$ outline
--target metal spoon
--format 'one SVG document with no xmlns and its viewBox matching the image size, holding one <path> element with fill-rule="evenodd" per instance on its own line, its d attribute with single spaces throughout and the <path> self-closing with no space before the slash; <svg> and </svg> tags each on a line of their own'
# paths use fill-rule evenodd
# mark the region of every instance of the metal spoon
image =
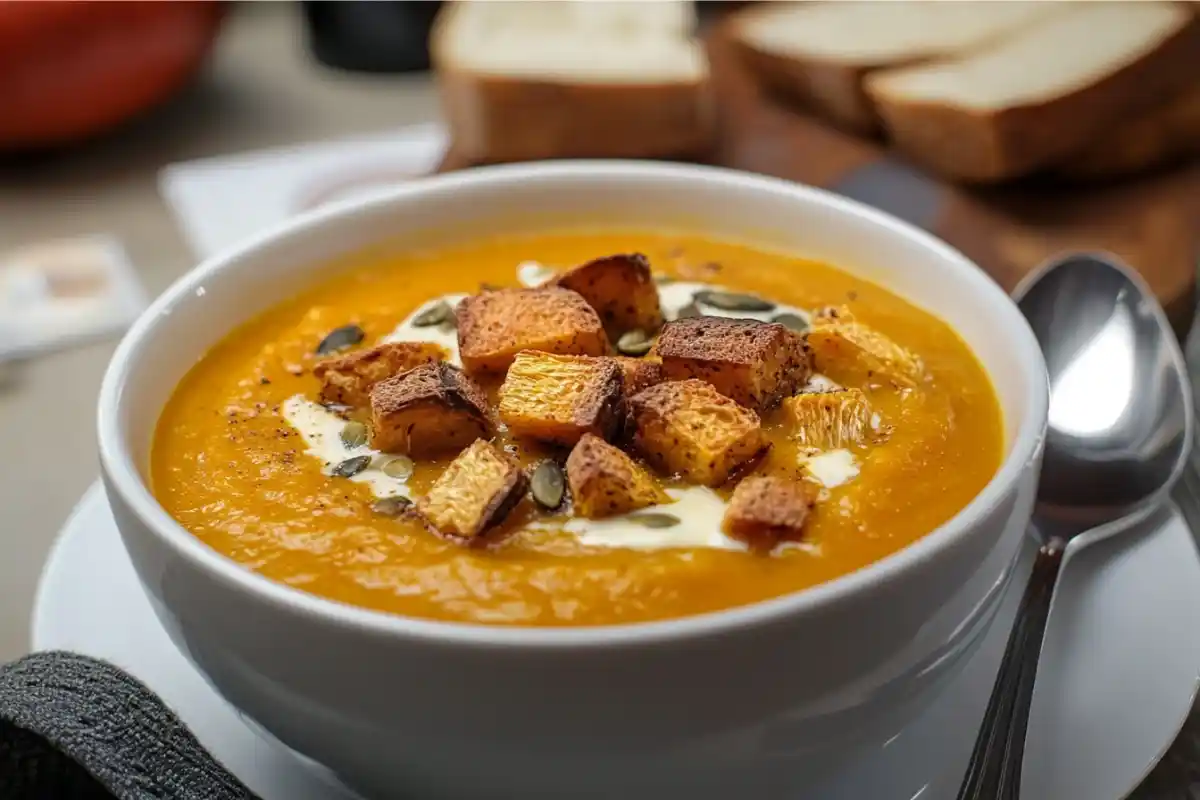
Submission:
<svg viewBox="0 0 1200 800">
<path fill-rule="evenodd" d="M 1073 254 L 1043 265 L 1013 292 L 1042 347 L 1050 378 L 1049 422 L 1034 519 L 1041 545 L 1010 636 L 958 800 L 1018 800 L 1025 738 L 1037 666 L 1054 589 L 1067 548 L 1077 549 L 1128 529 L 1163 505 L 1186 465 L 1193 437 L 1192 395 L 1182 353 L 1162 309 L 1140 276 L 1114 257 L 1102 254 Z"/>
</svg>

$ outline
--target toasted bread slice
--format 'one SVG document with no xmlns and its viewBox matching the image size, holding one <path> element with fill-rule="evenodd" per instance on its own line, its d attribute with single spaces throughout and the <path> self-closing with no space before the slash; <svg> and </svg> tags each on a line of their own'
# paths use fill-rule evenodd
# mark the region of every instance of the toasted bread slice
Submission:
<svg viewBox="0 0 1200 800">
<path fill-rule="evenodd" d="M 838 3 L 780 2 L 759 4 L 734 16 L 733 36 L 744 59 L 761 83 L 775 92 L 809 106 L 846 129 L 868 133 L 878 127 L 878 117 L 871 98 L 863 91 L 863 78 L 873 70 L 969 53 L 1058 11 L 1062 3 L 1014 2 L 842 2 Z"/>
<path fill-rule="evenodd" d="M 621 254 L 595 259 L 572 269 L 552 279 L 552 284 L 577 292 L 596 310 L 609 334 L 614 337 L 628 331 L 639 330 L 652 333 L 662 327 L 663 319 L 657 287 L 652 278 L 649 261 L 642 254 Z"/>
<path fill-rule="evenodd" d="M 591 434 L 585 434 L 572 450 L 565 465 L 575 514 L 587 518 L 601 518 L 632 511 L 653 505 L 672 502 L 670 498 L 649 473 L 618 448 Z"/>
<path fill-rule="evenodd" d="M 1147 1 L 1132 3 L 1078 3 L 986 49 L 961 59 L 873 73 L 866 80 L 867 91 L 877 104 L 890 138 L 914 159 L 951 178 L 983 182 L 1013 178 L 1048 166 L 1080 149 L 1119 122 L 1141 114 L 1180 92 L 1200 74 L 1200 17 L 1178 3 Z"/>
<path fill-rule="evenodd" d="M 807 339 L 817 370 L 842 384 L 869 388 L 891 384 L 897 387 L 914 387 L 923 378 L 924 368 L 916 356 L 881 333 L 860 322 L 844 307 L 831 307 L 814 315 Z"/>
<path fill-rule="evenodd" d="M 702 45 L 692 37 L 695 13 L 687 2 L 607 3 L 460 2 L 447 4 L 434 24 L 430 47 L 445 117 L 449 124 L 456 153 L 472 163 L 568 157 L 666 157 L 704 154 L 712 147 L 715 135 L 715 108 L 707 60 Z"/>
<path fill-rule="evenodd" d="M 751 476 L 742 480 L 735 489 L 723 519 L 722 528 L 728 535 L 746 542 L 754 549 L 769 550 L 781 541 L 801 539 L 814 501 L 813 493 L 804 483 L 771 476 Z"/>
<path fill-rule="evenodd" d="M 611 359 L 573 356 L 560 356 L 534 351 L 524 351 L 515 358 L 499 391 L 499 417 L 512 434 L 567 446 L 574 445 L 585 434 L 593 434 L 603 439 L 612 439 L 623 421 L 623 375 L 621 367 Z"/>
<path fill-rule="evenodd" d="M 470 378 L 457 368 L 444 361 L 421 366 L 395 377 L 378 383 L 371 392 L 372 429 L 371 446 L 385 452 L 404 453 L 419 457 L 432 455 L 461 448 L 478 438 L 491 435 L 493 427 L 485 394 Z"/>
<path fill-rule="evenodd" d="M 717 486 L 725 482 L 735 470 L 764 452 L 769 446 L 757 415 L 719 392 L 708 382 L 693 380 L 661 382 L 636 394 L 629 401 L 629 412 L 634 444 L 650 463 L 663 472 L 678 475 L 688 481 L 709 486 Z"/>
<path fill-rule="evenodd" d="M 451 462 L 426 495 L 418 499 L 415 505 L 417 512 L 438 533 L 450 537 L 472 539 L 501 522 L 522 498 L 527 488 L 527 480 L 521 468 L 493 444 L 480 439 L 475 441 Z"/>
<path fill-rule="evenodd" d="M 711 384 L 720 392 L 745 406 L 758 410 L 770 409 L 805 383 L 811 371 L 810 357 L 803 338 L 783 325 L 752 320 L 714 317 L 694 317 L 674 321 L 665 325 L 653 351 L 661 359 L 663 376 L 668 380 L 701 379 Z"/>
<path fill-rule="evenodd" d="M 650 357 L 636 358 L 620 356 L 611 359 L 621 367 L 624 375 L 624 388 L 626 396 L 630 396 L 642 390 L 663 380 L 661 360 L 656 357 Z"/>
<path fill-rule="evenodd" d="M 380 382 L 422 365 L 444 360 L 448 352 L 439 345 L 421 342 L 395 342 L 380 345 L 369 349 L 322 361 L 315 366 L 313 372 L 315 377 L 322 381 L 321 398 L 324 402 L 336 403 L 357 407 L 367 407 L 370 402 L 370 393 L 374 386 Z"/>
<path fill-rule="evenodd" d="M 837 391 L 805 393 L 784 399 L 783 409 L 793 429 L 797 442 L 804 447 L 825 450 L 844 448 L 860 448 L 881 439 L 882 427 L 865 394 L 860 389 L 842 389 Z"/>
<path fill-rule="evenodd" d="M 556 286 L 528 289 L 502 289 L 468 297 L 459 303 L 456 310 L 460 356 L 467 373 L 503 373 L 521 350 L 536 350 L 554 354 L 600 356 L 609 353 L 609 343 L 600 320 L 594 309 L 577 293 Z"/>
</svg>

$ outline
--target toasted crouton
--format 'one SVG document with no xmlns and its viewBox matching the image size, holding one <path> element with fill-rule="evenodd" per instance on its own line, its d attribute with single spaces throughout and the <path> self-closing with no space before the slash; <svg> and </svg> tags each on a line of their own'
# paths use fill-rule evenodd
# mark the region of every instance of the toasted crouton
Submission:
<svg viewBox="0 0 1200 800">
<path fill-rule="evenodd" d="M 624 388 L 627 396 L 635 394 L 643 389 L 663 381 L 661 360 L 656 357 L 633 358 L 633 357 L 618 356 L 612 358 L 621 368 L 624 375 Z"/>
<path fill-rule="evenodd" d="M 499 391 L 499 417 L 514 435 L 570 446 L 576 444 L 585 433 L 592 433 L 604 439 L 612 439 L 623 419 L 622 369 L 610 359 L 575 356 L 561 356 L 526 350 L 516 356 Z"/>
<path fill-rule="evenodd" d="M 321 399 L 326 402 L 337 403 L 357 407 L 366 407 L 370 401 L 370 393 L 373 387 L 380 382 L 419 366 L 443 360 L 447 352 L 439 345 L 421 342 L 395 342 L 382 344 L 373 348 L 322 361 L 314 367 L 313 374 L 322 382 Z"/>
<path fill-rule="evenodd" d="M 430 526 L 443 535 L 471 539 L 502 521 L 521 499 L 527 487 L 527 480 L 520 467 L 495 446 L 479 438 L 451 462 L 426 495 L 418 499 L 415 505 L 417 511 Z"/>
<path fill-rule="evenodd" d="M 723 519 L 723 529 L 728 535 L 746 542 L 754 549 L 770 549 L 783 540 L 799 540 L 813 503 L 812 493 L 802 482 L 767 476 L 750 476 L 741 481 L 735 489 Z"/>
<path fill-rule="evenodd" d="M 582 437 L 567 459 L 566 468 L 575 514 L 587 518 L 601 518 L 632 511 L 652 505 L 671 502 L 670 498 L 649 473 L 618 448 L 591 434 Z"/>
<path fill-rule="evenodd" d="M 693 379 L 661 383 L 643 390 L 629 400 L 629 413 L 635 444 L 652 465 L 665 472 L 675 473 L 692 482 L 712 486 L 722 484 L 735 469 L 759 455 L 769 447 L 757 415 L 719 392 L 709 383 Z"/>
<path fill-rule="evenodd" d="M 672 321 L 664 327 L 655 347 L 655 354 L 662 359 L 663 378 L 670 380 L 701 379 L 713 385 L 718 391 L 749 408 L 764 410 L 772 408 L 806 381 L 811 371 L 809 356 L 803 338 L 782 325 L 747 319 L 733 319 L 714 317 L 695 317 Z"/>
<path fill-rule="evenodd" d="M 421 366 L 376 385 L 371 392 L 370 400 L 373 426 L 371 446 L 381 451 L 405 453 L 416 456 L 425 456 L 460 448 L 480 437 L 491 435 L 492 425 L 484 392 L 461 371 L 444 361 Z"/>
<path fill-rule="evenodd" d="M 602 356 L 609 352 L 608 340 L 596 312 L 580 295 L 570 290 L 554 287 L 531 289 L 502 289 L 468 297 L 460 302 L 456 310 L 460 355 L 467 373 L 504 372 L 521 350 L 538 350 L 552 354 Z"/>
<path fill-rule="evenodd" d="M 859 389 L 842 389 L 835 391 L 802 393 L 784 400 L 783 408 L 794 429 L 794 436 L 801 445 L 823 450 L 858 447 L 880 440 L 882 432 L 865 394 Z"/>
<path fill-rule="evenodd" d="M 551 284 L 577 292 L 596 310 L 610 336 L 638 329 L 648 332 L 656 331 L 663 325 L 663 319 L 657 287 L 652 278 L 648 260 L 642 254 L 619 254 L 596 259 L 576 267 L 554 278 Z"/>
<path fill-rule="evenodd" d="M 844 307 L 834 307 L 822 311 L 814 316 L 807 338 L 817 370 L 841 382 L 866 386 L 882 385 L 886 381 L 901 387 L 912 387 L 918 383 L 923 373 L 922 365 L 914 355 L 879 332 L 860 322 Z"/>
</svg>

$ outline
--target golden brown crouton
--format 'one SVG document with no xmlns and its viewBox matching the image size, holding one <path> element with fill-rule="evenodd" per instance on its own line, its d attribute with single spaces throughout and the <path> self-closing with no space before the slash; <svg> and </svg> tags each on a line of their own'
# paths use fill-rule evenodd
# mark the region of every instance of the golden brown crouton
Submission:
<svg viewBox="0 0 1200 800">
<path fill-rule="evenodd" d="M 769 444 L 762 432 L 758 416 L 720 393 L 709 383 L 693 379 L 661 383 L 643 390 L 629 400 L 630 427 L 634 430 L 634 443 L 652 464 L 664 472 L 675 473 L 692 482 L 712 486 L 722 484 L 734 470 L 766 450 Z"/>
<path fill-rule="evenodd" d="M 662 359 L 663 376 L 668 380 L 701 379 L 711 384 L 723 394 L 750 408 L 764 410 L 772 408 L 806 381 L 810 372 L 810 360 L 803 338 L 782 325 L 751 320 L 713 317 L 693 317 L 670 322 L 663 329 L 653 352 Z"/>
<path fill-rule="evenodd" d="M 913 354 L 865 324 L 856 321 L 851 313 L 842 306 L 826 309 L 814 316 L 807 338 L 817 369 L 838 381 L 863 386 L 880 385 L 887 382 L 903 387 L 915 386 L 924 372 L 921 363 Z"/>
<path fill-rule="evenodd" d="M 479 438 L 454 459 L 437 480 L 426 495 L 418 499 L 415 505 L 417 511 L 431 527 L 443 535 L 471 539 L 502 521 L 521 499 L 527 489 L 527 480 L 520 467 L 495 446 Z"/>
<path fill-rule="evenodd" d="M 723 519 L 723 529 L 728 535 L 746 542 L 754 549 L 769 550 L 782 540 L 797 540 L 801 538 L 803 527 L 813 503 L 813 494 L 802 482 L 767 476 L 750 476 L 741 481 L 735 489 Z"/>
<path fill-rule="evenodd" d="M 482 436 L 491 436 L 492 427 L 485 394 L 460 370 L 444 361 L 418 367 L 399 376 L 381 382 L 371 391 L 372 431 L 371 446 L 381 451 L 423 456 L 460 448 Z"/>
<path fill-rule="evenodd" d="M 595 519 L 628 512 L 658 504 L 672 502 L 670 498 L 649 473 L 618 448 L 591 434 L 582 437 L 567 459 L 566 467 L 575 515 Z"/>
<path fill-rule="evenodd" d="M 663 319 L 657 287 L 652 278 L 648 260 L 642 254 L 619 254 L 596 259 L 576 267 L 553 279 L 550 283 L 579 293 L 597 312 L 610 336 L 637 329 L 652 333 L 662 326 Z"/>
<path fill-rule="evenodd" d="M 420 342 L 395 342 L 382 344 L 373 348 L 322 361 L 314 367 L 313 374 L 322 381 L 321 396 L 322 401 L 360 407 L 369 406 L 371 389 L 380 382 L 419 366 L 443 360 L 447 352 L 436 344 Z"/>
<path fill-rule="evenodd" d="M 464 298 L 456 308 L 459 348 L 464 367 L 469 373 L 504 372 L 519 351 L 538 350 L 549 353 L 600 356 L 609 353 L 608 340 L 596 312 L 575 292 L 559 288 L 549 287 L 532 289 L 502 289 Z"/>
<path fill-rule="evenodd" d="M 661 361 L 656 357 L 635 358 L 622 356 L 613 357 L 613 359 L 621 368 L 624 374 L 624 382 L 625 392 L 627 396 L 635 394 L 643 389 L 658 383 L 663 379 Z"/>
<path fill-rule="evenodd" d="M 836 391 L 804 393 L 784 400 L 783 408 L 787 417 L 794 428 L 796 440 L 802 445 L 823 450 L 864 446 L 882 440 L 884 432 L 878 418 L 873 412 L 865 394 L 859 389 L 844 389 Z"/>
<path fill-rule="evenodd" d="M 534 351 L 524 351 L 516 356 L 499 391 L 499 417 L 514 435 L 570 446 L 575 444 L 587 432 L 605 439 L 612 439 L 623 419 L 622 369 L 611 359 L 574 356 L 560 356 Z"/>
</svg>

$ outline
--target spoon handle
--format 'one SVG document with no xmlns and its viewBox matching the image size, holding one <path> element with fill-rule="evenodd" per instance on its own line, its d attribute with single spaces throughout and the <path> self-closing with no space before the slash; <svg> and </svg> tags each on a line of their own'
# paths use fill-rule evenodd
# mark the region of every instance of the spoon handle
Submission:
<svg viewBox="0 0 1200 800">
<path fill-rule="evenodd" d="M 996 680 L 957 800 L 1019 800 L 1022 767 L 1027 725 L 1037 668 L 1054 589 L 1060 571 L 1066 541 L 1053 536 L 1040 548 L 1010 634 Z"/>
</svg>

